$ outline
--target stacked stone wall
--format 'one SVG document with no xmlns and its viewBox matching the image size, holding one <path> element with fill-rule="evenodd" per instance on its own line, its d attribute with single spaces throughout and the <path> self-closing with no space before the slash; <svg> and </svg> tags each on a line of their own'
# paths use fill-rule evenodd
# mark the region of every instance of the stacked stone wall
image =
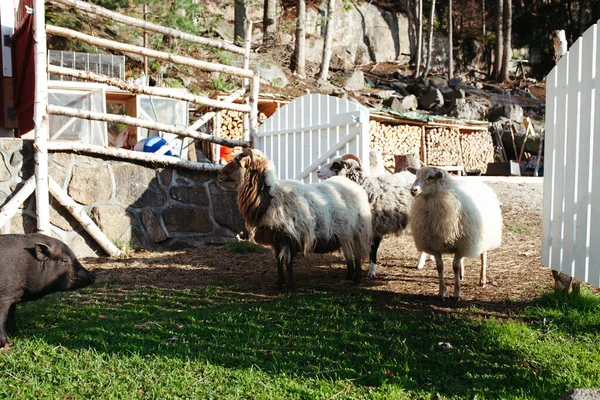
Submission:
<svg viewBox="0 0 600 400">
<path fill-rule="evenodd" d="M 151 250 L 180 248 L 205 244 L 222 243 L 232 238 L 245 228 L 237 207 L 235 186 L 222 184 L 217 181 L 215 172 L 200 172 L 179 168 L 153 166 L 106 157 L 81 155 L 69 153 L 49 153 L 49 174 L 76 202 L 84 207 L 88 214 L 111 241 L 121 247 L 126 246 Z M 0 139 L 0 205 L 4 204 L 21 184 L 35 172 L 32 142 L 18 139 Z M 104 254 L 102 250 L 63 206 L 51 197 L 50 219 L 52 234 L 69 244 L 78 256 L 91 256 Z M 1 228 L 2 233 L 27 233 L 36 231 L 35 201 L 33 194 L 23 205 L 15 216 Z"/>
</svg>

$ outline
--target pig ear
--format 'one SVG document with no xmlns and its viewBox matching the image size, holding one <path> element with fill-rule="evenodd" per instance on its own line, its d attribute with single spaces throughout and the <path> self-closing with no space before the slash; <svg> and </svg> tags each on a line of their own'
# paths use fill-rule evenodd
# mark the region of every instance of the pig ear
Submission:
<svg viewBox="0 0 600 400">
<path fill-rule="evenodd" d="M 418 170 L 416 168 L 412 167 L 408 167 L 407 170 L 409 172 L 413 174 L 413 175 L 417 175 L 416 174 Z"/>
<path fill-rule="evenodd" d="M 37 259 L 41 261 L 44 261 L 48 259 L 52 254 L 52 248 L 49 246 L 43 243 L 36 243 L 35 246 L 35 254 Z"/>
</svg>

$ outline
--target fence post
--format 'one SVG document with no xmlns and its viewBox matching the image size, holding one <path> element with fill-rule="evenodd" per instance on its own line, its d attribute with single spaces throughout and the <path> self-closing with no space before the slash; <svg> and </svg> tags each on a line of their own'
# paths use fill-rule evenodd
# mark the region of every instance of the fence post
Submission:
<svg viewBox="0 0 600 400">
<path fill-rule="evenodd" d="M 35 0 L 33 9 L 34 11 L 34 22 L 33 26 L 34 34 L 35 89 L 34 96 L 34 116 L 35 138 L 34 146 L 35 156 L 36 198 L 36 205 L 37 227 L 38 232 L 50 235 L 49 208 L 48 167 L 48 151 L 47 147 L 48 137 L 47 92 L 47 75 L 46 71 L 47 59 L 47 42 L 45 28 L 45 21 L 44 0 Z"/>
</svg>

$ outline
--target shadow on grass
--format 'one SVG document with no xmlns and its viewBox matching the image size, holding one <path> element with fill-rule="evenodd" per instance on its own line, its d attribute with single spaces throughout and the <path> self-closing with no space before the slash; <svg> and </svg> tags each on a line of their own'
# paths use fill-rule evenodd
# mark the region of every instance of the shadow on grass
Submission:
<svg viewBox="0 0 600 400">
<path fill-rule="evenodd" d="M 542 297 L 534 303 L 517 305 L 526 312 L 529 325 L 510 321 L 502 323 L 490 317 L 486 310 L 497 310 L 502 304 L 479 304 L 471 308 L 476 316 L 436 311 L 427 297 L 364 290 L 344 293 L 331 291 L 272 296 L 240 290 L 234 287 L 208 286 L 191 290 L 173 290 L 144 288 L 128 289 L 106 284 L 76 292 L 56 295 L 40 301 L 21 305 L 17 313 L 17 323 L 22 330 L 16 338 L 36 338 L 69 348 L 91 349 L 117 355 L 154 355 L 206 362 L 230 368 L 257 368 L 268 373 L 292 375 L 299 379 L 352 380 L 355 385 L 374 386 L 385 384 L 402 386 L 405 390 L 431 391 L 450 397 L 474 397 L 518 398 L 524 395 L 540 398 L 555 398 L 570 388 L 571 382 L 555 383 L 552 371 L 558 368 L 545 358 L 536 359 L 529 349 L 541 340 L 540 320 L 553 313 L 555 328 L 571 332 L 573 298 L 553 294 Z M 574 307 L 584 313 L 600 310 L 599 298 L 591 297 Z M 579 325 L 579 334 L 595 334 L 598 325 Z M 442 305 L 464 311 L 464 305 Z"/>
</svg>

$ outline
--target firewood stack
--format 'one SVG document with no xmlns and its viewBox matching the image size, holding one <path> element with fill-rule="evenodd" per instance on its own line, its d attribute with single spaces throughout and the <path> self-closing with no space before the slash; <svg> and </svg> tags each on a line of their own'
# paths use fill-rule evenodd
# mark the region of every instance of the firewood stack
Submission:
<svg viewBox="0 0 600 400">
<path fill-rule="evenodd" d="M 494 147 L 491 134 L 487 129 L 473 132 L 461 134 L 460 139 L 464 168 L 466 172 L 475 173 L 477 172 L 486 173 L 488 163 L 493 162 L 494 154 Z"/>
<path fill-rule="evenodd" d="M 221 116 L 220 137 L 227 139 L 234 140 L 243 140 L 243 112 L 228 110 L 221 111 Z M 265 114 L 259 111 L 258 120 L 259 127 L 267 118 Z"/>
<path fill-rule="evenodd" d="M 415 154 L 419 156 L 421 152 L 421 127 L 414 125 L 392 125 L 381 123 L 377 121 L 371 120 L 369 129 L 371 141 L 370 145 L 372 149 L 380 150 L 383 156 L 385 168 L 393 172 L 395 165 L 394 155 L 400 155 Z"/>
<path fill-rule="evenodd" d="M 460 132 L 458 128 L 452 128 L 440 127 L 427 130 L 426 135 L 427 157 L 427 164 L 434 166 L 454 166 L 463 165 L 462 161 L 460 143 Z"/>
</svg>

